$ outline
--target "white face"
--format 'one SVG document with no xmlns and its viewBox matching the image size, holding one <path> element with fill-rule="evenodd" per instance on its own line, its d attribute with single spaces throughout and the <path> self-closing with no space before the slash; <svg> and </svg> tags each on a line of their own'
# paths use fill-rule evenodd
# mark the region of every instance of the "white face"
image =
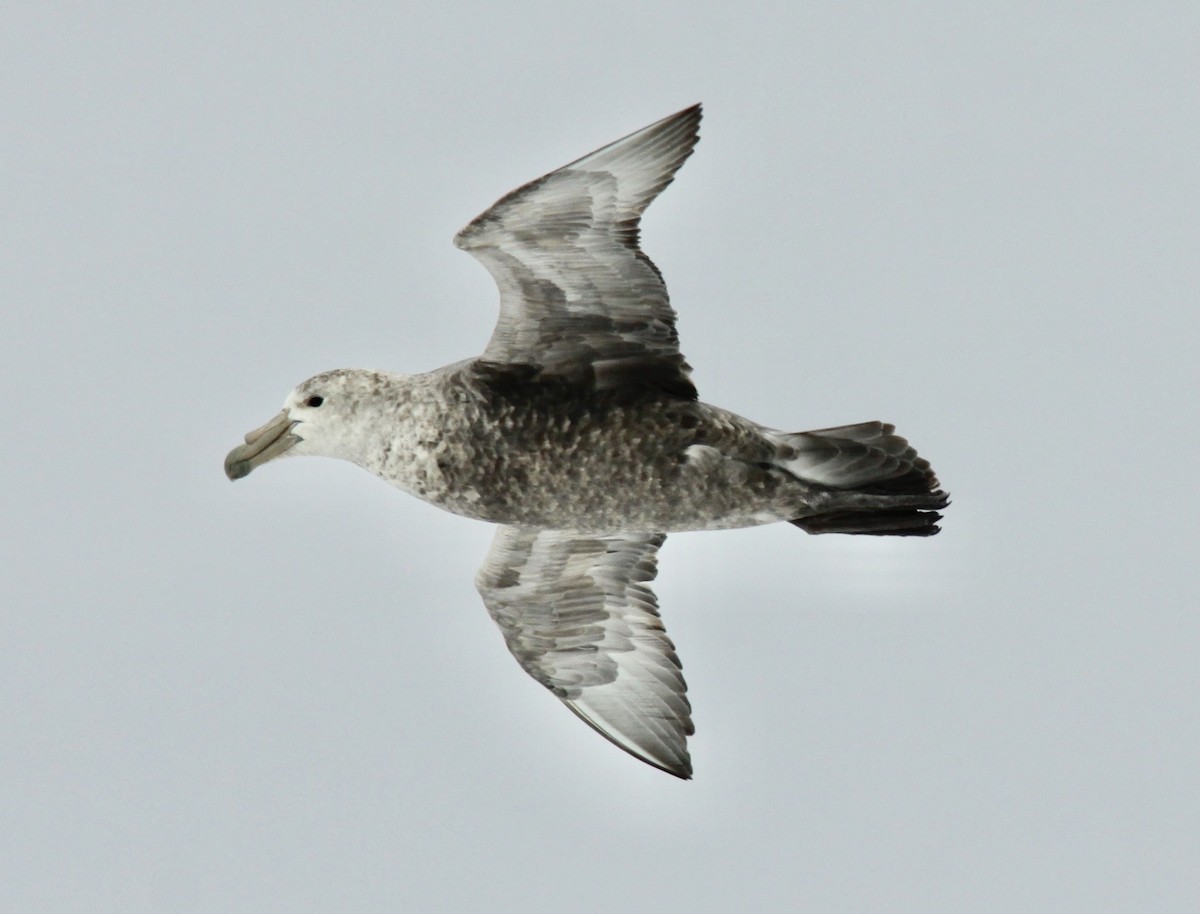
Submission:
<svg viewBox="0 0 1200 914">
<path fill-rule="evenodd" d="M 286 452 L 292 455 L 324 455 L 329 447 L 329 430 L 337 426 L 335 419 L 341 411 L 339 407 L 339 392 L 322 374 L 305 381 L 290 392 L 283 405 L 283 412 L 291 423 L 291 433 L 300 440 Z"/>
<path fill-rule="evenodd" d="M 253 469 L 279 456 L 314 455 L 356 460 L 364 444 L 361 427 L 367 419 L 360 408 L 369 395 L 386 384 L 386 376 L 377 372 L 339 369 L 314 376 L 296 387 L 286 398 L 282 411 L 261 427 L 246 435 L 245 444 L 233 449 L 225 460 L 226 473 L 233 480 L 249 474 Z"/>
</svg>

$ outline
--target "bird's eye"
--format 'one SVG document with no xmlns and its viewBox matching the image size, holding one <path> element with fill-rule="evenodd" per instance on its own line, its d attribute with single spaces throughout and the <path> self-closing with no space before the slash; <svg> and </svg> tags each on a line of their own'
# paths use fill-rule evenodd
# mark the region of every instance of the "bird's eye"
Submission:
<svg viewBox="0 0 1200 914">
<path fill-rule="evenodd" d="M 323 404 L 325 398 L 315 395 L 309 397 L 305 402 L 306 406 L 314 408 L 319 407 Z"/>
</svg>

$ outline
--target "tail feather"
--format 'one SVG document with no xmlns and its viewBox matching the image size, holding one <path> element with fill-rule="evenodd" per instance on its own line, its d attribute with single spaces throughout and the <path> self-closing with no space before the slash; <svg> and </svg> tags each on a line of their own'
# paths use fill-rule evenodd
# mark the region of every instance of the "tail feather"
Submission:
<svg viewBox="0 0 1200 914">
<path fill-rule="evenodd" d="M 928 461 L 920 457 L 904 438 L 896 435 L 894 425 L 876 421 L 795 433 L 774 433 L 783 448 L 778 462 L 799 478 L 827 486 L 885 493 L 917 493 L 937 490 L 938 481 Z"/>
<path fill-rule="evenodd" d="M 794 519 L 790 522 L 811 534 L 837 533 L 859 535 L 923 536 L 937 535 L 941 528 L 936 524 L 943 516 L 936 511 L 907 508 L 893 509 L 835 511 Z"/>
<path fill-rule="evenodd" d="M 939 482 L 927 459 L 921 458 L 905 439 L 894 434 L 894 426 L 878 421 L 789 434 L 774 433 L 782 448 L 778 463 L 799 478 L 831 489 L 827 511 L 793 519 L 792 523 L 812 534 L 835 533 L 868 535 L 929 536 L 939 533 L 940 509 L 948 505 L 948 496 L 939 489 Z"/>
</svg>

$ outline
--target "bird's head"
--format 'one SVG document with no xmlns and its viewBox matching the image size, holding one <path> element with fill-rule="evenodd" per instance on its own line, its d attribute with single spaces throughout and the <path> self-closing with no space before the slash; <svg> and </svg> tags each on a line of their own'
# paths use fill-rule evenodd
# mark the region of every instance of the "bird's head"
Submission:
<svg viewBox="0 0 1200 914">
<path fill-rule="evenodd" d="M 354 370 L 339 369 L 317 375 L 304 381 L 290 392 L 281 411 L 260 427 L 246 434 L 244 443 L 231 450 L 225 459 L 224 468 L 229 480 L 241 479 L 259 466 L 281 456 L 312 455 L 355 459 L 354 442 L 364 396 L 379 386 L 380 373 Z"/>
</svg>

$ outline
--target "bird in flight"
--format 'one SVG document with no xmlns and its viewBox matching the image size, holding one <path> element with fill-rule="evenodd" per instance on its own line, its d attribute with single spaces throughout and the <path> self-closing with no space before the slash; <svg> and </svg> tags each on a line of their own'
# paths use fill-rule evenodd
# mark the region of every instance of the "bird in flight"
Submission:
<svg viewBox="0 0 1200 914">
<path fill-rule="evenodd" d="M 686 738 L 694 731 L 680 661 L 665 631 L 650 583 L 657 574 L 657 554 L 668 533 L 733 528 L 787 521 L 810 533 L 930 536 L 948 500 L 929 465 L 890 425 L 875 421 L 802 432 L 777 431 L 700 400 L 679 346 L 675 318 L 661 274 L 639 247 L 639 218 L 693 151 L 702 114 L 696 104 L 509 192 L 459 232 L 454 242 L 484 264 L 500 289 L 499 319 L 482 355 L 418 375 L 340 368 L 308 378 L 287 396 L 282 410 L 227 455 L 224 471 L 234 481 L 278 456 L 313 455 L 349 460 L 405 491 L 451 512 L 498 525 L 493 542 L 475 581 L 484 603 L 520 666 L 595 730 L 634 757 L 680 778 L 692 777 Z"/>
</svg>

